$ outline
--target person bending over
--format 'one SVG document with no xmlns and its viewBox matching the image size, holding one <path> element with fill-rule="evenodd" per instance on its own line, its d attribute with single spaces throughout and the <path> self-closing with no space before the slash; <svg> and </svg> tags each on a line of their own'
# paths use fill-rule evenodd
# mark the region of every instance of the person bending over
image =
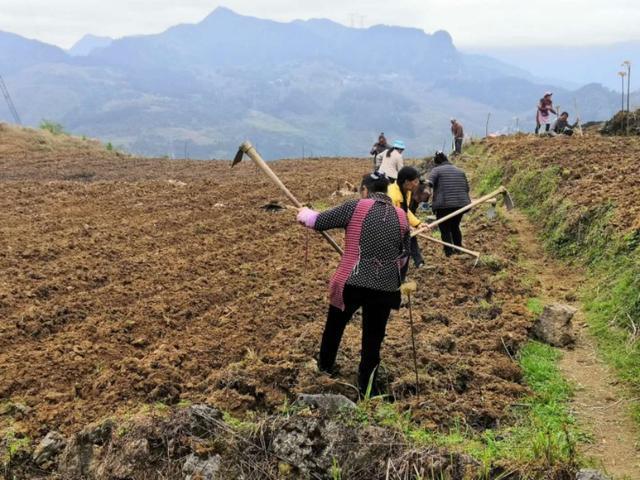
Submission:
<svg viewBox="0 0 640 480">
<path fill-rule="evenodd" d="M 428 183 L 433 190 L 432 201 L 432 208 L 438 220 L 471 203 L 469 192 L 469 185 L 465 172 L 450 163 L 446 155 L 442 151 L 435 154 L 434 161 L 436 165 L 430 173 Z M 460 225 L 463 214 L 459 214 L 439 225 L 442 240 L 457 246 L 462 246 L 462 236 Z M 456 250 L 445 246 L 444 251 L 446 256 L 452 255 Z"/>
<path fill-rule="evenodd" d="M 405 212 L 401 209 L 395 208 L 387 194 L 389 180 L 382 174 L 374 173 L 364 176 L 361 186 L 361 199 L 348 201 L 337 207 L 321 213 L 303 207 L 298 214 L 298 221 L 308 227 L 318 231 L 340 228 L 346 229 L 344 253 L 337 270 L 330 281 L 330 304 L 321 344 L 318 364 L 319 370 L 332 374 L 334 370 L 336 356 L 346 325 L 358 308 L 362 307 L 362 346 L 358 377 L 359 391 L 364 394 L 371 378 L 375 389 L 375 374 L 380 361 L 380 351 L 391 310 L 399 308 L 401 299 L 400 290 L 400 270 L 407 261 L 410 248 L 410 231 Z"/>
<path fill-rule="evenodd" d="M 421 225 L 421 221 L 415 216 L 413 211 L 409 208 L 412 202 L 412 196 L 419 186 L 419 172 L 414 167 L 408 166 L 404 166 L 398 173 L 397 181 L 389 186 L 389 194 L 394 206 L 402 209 L 407 215 L 408 220 L 411 227 L 417 228 Z M 411 251 L 412 257 L 419 249 L 417 239 L 414 237 L 411 241 Z M 409 266 L 407 262 L 402 271 L 402 280 L 405 279 Z"/>
</svg>

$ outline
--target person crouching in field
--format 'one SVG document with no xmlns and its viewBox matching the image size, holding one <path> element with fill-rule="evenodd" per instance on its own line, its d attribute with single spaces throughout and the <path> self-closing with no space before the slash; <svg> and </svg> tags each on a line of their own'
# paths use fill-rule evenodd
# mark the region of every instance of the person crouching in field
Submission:
<svg viewBox="0 0 640 480">
<path fill-rule="evenodd" d="M 430 172 L 428 183 L 433 190 L 432 201 L 432 208 L 436 218 L 440 219 L 471 203 L 469 192 L 469 185 L 465 172 L 450 163 L 446 155 L 442 152 L 437 152 L 434 159 L 436 165 Z M 462 247 L 462 236 L 460 225 L 463 214 L 459 214 L 439 225 L 442 241 Z M 456 250 L 445 246 L 444 251 L 446 256 L 452 255 Z"/>
<path fill-rule="evenodd" d="M 406 214 L 402 209 L 394 207 L 387 193 L 389 181 L 384 174 L 375 173 L 364 176 L 361 186 L 361 199 L 348 201 L 337 207 L 321 213 L 305 208 L 300 209 L 297 220 L 309 228 L 320 231 L 343 227 L 346 231 L 344 253 L 337 270 L 330 281 L 330 305 L 321 344 L 318 365 L 319 369 L 330 374 L 334 373 L 335 359 L 346 325 L 358 308 L 362 307 L 362 347 L 358 378 L 359 391 L 364 394 L 370 381 L 374 379 L 380 360 L 380 351 L 391 310 L 399 308 L 401 300 L 400 287 L 400 270 L 407 261 L 410 249 L 410 231 Z"/>
</svg>

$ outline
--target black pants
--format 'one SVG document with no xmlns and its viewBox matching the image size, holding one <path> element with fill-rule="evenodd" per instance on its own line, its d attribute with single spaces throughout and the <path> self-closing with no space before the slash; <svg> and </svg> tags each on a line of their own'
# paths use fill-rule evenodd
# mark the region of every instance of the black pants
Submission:
<svg viewBox="0 0 640 480">
<path fill-rule="evenodd" d="M 417 237 L 411 237 L 411 256 L 414 262 L 414 265 L 417 267 L 425 263 L 422 255 L 420 247 L 418 242 Z"/>
<path fill-rule="evenodd" d="M 464 214 L 460 214 L 440 224 L 439 225 L 442 241 L 453 244 L 457 246 L 462 246 L 462 233 L 460 229 L 460 225 L 463 215 Z M 459 209 L 460 208 L 446 208 L 442 209 L 433 210 L 438 220 L 450 214 Z M 455 251 L 453 248 L 444 246 L 444 251 L 446 256 L 452 255 Z"/>
<path fill-rule="evenodd" d="M 318 364 L 321 370 L 329 372 L 333 370 L 337 353 L 346 325 L 358 309 L 362 306 L 362 332 L 361 355 L 358 377 L 360 393 L 365 394 L 372 373 L 377 370 L 380 360 L 380 350 L 385 334 L 387 323 L 391 309 L 398 309 L 400 302 L 400 292 L 386 292 L 347 285 L 344 290 L 345 312 L 333 306 L 330 306 L 322 339 Z M 377 393 L 375 388 L 372 392 Z"/>
<path fill-rule="evenodd" d="M 455 147 L 455 153 L 460 154 L 461 154 L 462 150 L 463 138 L 456 138 L 454 143 Z"/>
</svg>

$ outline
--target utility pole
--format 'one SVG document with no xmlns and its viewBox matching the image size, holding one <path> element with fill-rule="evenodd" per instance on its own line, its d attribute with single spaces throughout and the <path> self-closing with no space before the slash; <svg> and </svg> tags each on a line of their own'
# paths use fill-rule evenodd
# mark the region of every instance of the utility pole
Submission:
<svg viewBox="0 0 640 480">
<path fill-rule="evenodd" d="M 630 109 L 630 92 L 631 92 L 630 88 L 631 66 L 631 61 L 627 60 L 621 65 L 627 68 L 627 106 L 626 127 L 626 131 L 627 137 L 629 134 Z"/>
<path fill-rule="evenodd" d="M 12 100 L 8 90 L 1 75 L 0 76 L 0 88 L 7 103 L 10 112 L 14 120 L 18 125 L 23 125 L 17 111 Z"/>
<path fill-rule="evenodd" d="M 627 61 L 623 62 L 622 66 L 627 68 L 627 113 L 630 113 L 630 85 L 631 67 L 631 63 L 628 59 Z"/>
<path fill-rule="evenodd" d="M 624 89 L 624 83 L 625 77 L 627 73 L 623 71 L 619 71 L 618 74 L 621 78 L 622 95 L 621 108 L 621 112 L 625 113 L 624 112 L 625 110 L 624 103 L 625 92 Z"/>
</svg>

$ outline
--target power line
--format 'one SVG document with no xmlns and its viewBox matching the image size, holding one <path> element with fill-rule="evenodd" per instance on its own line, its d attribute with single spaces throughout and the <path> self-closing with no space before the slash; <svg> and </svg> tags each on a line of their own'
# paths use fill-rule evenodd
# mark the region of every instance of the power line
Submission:
<svg viewBox="0 0 640 480">
<path fill-rule="evenodd" d="M 4 96 L 7 103 L 9 109 L 15 121 L 18 125 L 22 125 L 21 120 L 12 100 L 8 90 L 4 81 L 0 74 L 0 89 Z"/>
</svg>

